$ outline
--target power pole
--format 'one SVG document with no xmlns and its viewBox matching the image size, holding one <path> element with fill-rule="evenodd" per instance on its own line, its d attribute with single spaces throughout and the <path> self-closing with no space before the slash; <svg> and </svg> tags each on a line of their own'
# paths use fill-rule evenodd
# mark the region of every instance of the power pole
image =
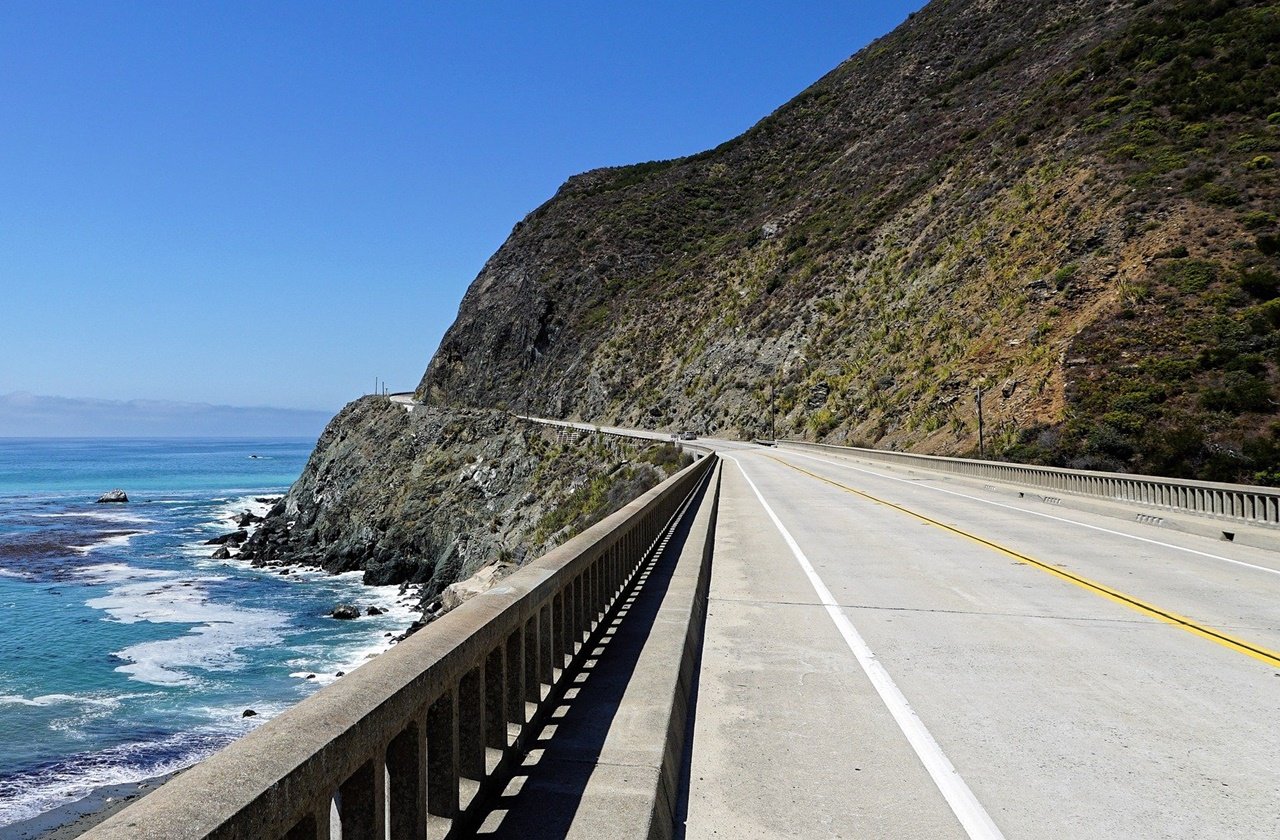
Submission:
<svg viewBox="0 0 1280 840">
<path fill-rule="evenodd" d="M 979 444 L 979 453 L 980 459 L 985 459 L 985 449 L 984 424 L 982 398 L 982 386 L 979 382 L 977 385 L 976 398 L 978 424 Z"/>
<path fill-rule="evenodd" d="M 771 434 L 771 439 L 777 441 L 776 416 L 776 405 L 775 386 L 772 381 L 770 384 L 770 412 Z"/>
</svg>

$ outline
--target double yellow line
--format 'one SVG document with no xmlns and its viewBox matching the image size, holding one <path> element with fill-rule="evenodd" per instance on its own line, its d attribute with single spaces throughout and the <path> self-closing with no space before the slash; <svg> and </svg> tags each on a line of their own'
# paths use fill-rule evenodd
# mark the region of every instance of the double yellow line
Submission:
<svg viewBox="0 0 1280 840">
<path fill-rule="evenodd" d="M 902 506 L 804 469 L 771 455 L 773 460 L 801 473 L 877 504 L 882 505 L 986 547 L 1123 605 L 1137 612 L 1165 622 L 1274 667 L 1280 668 L 1280 653 L 1235 637 L 1170 611 L 1158 607 L 1097 582 L 1010 549 L 992 541 L 931 518 Z"/>
</svg>

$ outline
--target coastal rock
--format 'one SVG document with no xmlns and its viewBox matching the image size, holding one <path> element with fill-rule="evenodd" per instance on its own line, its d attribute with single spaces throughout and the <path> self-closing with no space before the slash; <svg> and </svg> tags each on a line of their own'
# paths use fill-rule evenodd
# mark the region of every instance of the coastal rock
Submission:
<svg viewBox="0 0 1280 840">
<path fill-rule="evenodd" d="M 249 511 L 245 511 L 236 519 L 238 528 L 245 528 L 250 525 L 262 522 L 262 517 L 259 516 Z"/>
<path fill-rule="evenodd" d="M 358 618 L 361 614 L 358 606 L 350 604 L 340 604 L 331 611 L 331 616 L 336 619 L 345 620 L 350 620 Z"/>
<path fill-rule="evenodd" d="M 444 588 L 501 559 L 517 566 L 527 558 L 536 557 L 639 495 L 685 463 L 670 445 L 611 440 L 604 446 L 593 440 L 562 442 L 554 429 L 522 422 L 501 411 L 422 407 L 410 414 L 398 404 L 376 397 L 363 397 L 349 404 L 326 428 L 299 479 L 242 546 L 239 557 L 259 567 L 302 565 L 338 574 L 362 569 L 365 585 L 404 584 L 424 602 L 433 602 Z M 585 510 L 576 500 L 585 484 L 591 484 L 598 503 Z M 572 512 L 553 517 L 562 507 Z"/>
<path fill-rule="evenodd" d="M 376 606 L 370 605 L 366 610 L 366 615 L 371 616 L 382 615 L 385 611 Z"/>
<path fill-rule="evenodd" d="M 114 489 L 99 497 L 96 503 L 100 504 L 109 503 L 126 503 L 129 501 L 126 493 L 123 489 Z"/>
<path fill-rule="evenodd" d="M 255 710 L 251 709 L 245 709 L 242 713 L 242 718 L 245 718 L 257 716 L 258 714 Z"/>
<path fill-rule="evenodd" d="M 210 545 L 224 545 L 237 546 L 245 542 L 248 537 L 248 531 L 241 529 L 236 531 L 220 535 L 206 541 L 205 544 Z"/>
<path fill-rule="evenodd" d="M 481 569 L 471 577 L 450 585 L 443 590 L 440 597 L 441 605 L 445 611 L 452 610 L 466 601 L 488 590 L 499 580 L 511 573 L 515 567 L 506 563 L 496 563 Z"/>
<path fill-rule="evenodd" d="M 221 545 L 211 554 L 211 558 L 219 560 L 229 559 L 231 555 L 229 550 L 226 545 Z"/>
</svg>

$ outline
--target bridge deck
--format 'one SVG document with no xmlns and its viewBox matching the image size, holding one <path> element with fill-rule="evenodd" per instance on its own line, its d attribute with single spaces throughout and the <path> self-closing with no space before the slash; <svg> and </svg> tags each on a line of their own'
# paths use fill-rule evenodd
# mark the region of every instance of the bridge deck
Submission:
<svg viewBox="0 0 1280 840">
<path fill-rule="evenodd" d="M 726 457 L 706 634 L 692 742 L 687 837 L 1280 837 L 1280 681 L 1280 558 L 1275 553 L 1027 500 L 945 478 L 925 478 L 840 457 L 715 443 Z"/>
</svg>

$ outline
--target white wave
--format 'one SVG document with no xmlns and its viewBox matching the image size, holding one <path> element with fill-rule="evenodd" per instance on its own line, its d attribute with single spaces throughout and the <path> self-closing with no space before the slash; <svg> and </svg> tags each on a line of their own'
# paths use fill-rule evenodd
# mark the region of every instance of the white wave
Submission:
<svg viewBox="0 0 1280 840">
<path fill-rule="evenodd" d="M 174 572 L 134 569 L 113 563 L 81 571 L 96 573 L 97 582 L 118 582 L 106 595 L 86 600 L 86 606 L 104 611 L 115 621 L 127 624 L 142 622 L 196 625 L 180 636 L 135 644 L 113 654 L 128 662 L 114 669 L 138 681 L 161 686 L 189 684 L 197 681 L 188 669 L 211 671 L 237 670 L 243 663 L 242 649 L 279 643 L 287 614 L 267 610 L 243 608 L 228 604 L 210 602 L 203 584 L 214 583 L 226 579 L 220 576 L 205 576 L 181 580 Z"/>
<path fill-rule="evenodd" d="M 287 622 L 284 614 L 263 610 L 236 608 L 199 602 L 177 600 L 157 608 L 142 607 L 126 598 L 105 608 L 114 615 L 126 619 L 165 622 L 199 623 L 182 636 L 139 643 L 114 653 L 129 662 L 114 669 L 142 682 L 164 686 L 191 684 L 197 680 L 189 670 L 220 671 L 238 670 L 244 663 L 243 649 L 278 644 L 282 638 L 282 630 Z"/>
<path fill-rule="evenodd" d="M 86 583 L 104 585 L 136 580 L 171 578 L 175 576 L 173 572 L 160 570 L 137 568 L 121 563 L 103 563 L 77 568 L 74 573 Z"/>
<path fill-rule="evenodd" d="M 188 734 L 177 734 L 157 742 L 124 744 L 81 757 L 75 763 L 40 772 L 0 780 L 0 826 L 23 821 L 55 808 L 78 800 L 101 788 L 139 782 L 178 771 L 194 764 L 221 748 L 228 739 L 207 737 L 194 739 Z M 177 753 L 166 758 L 148 759 L 148 755 L 164 754 Z"/>
<path fill-rule="evenodd" d="M 134 537 L 154 532 L 146 531 L 136 531 L 127 533 L 110 535 L 103 538 L 92 544 L 81 546 L 67 546 L 72 550 L 76 551 L 82 555 L 86 555 L 102 548 L 127 546 Z"/>
<path fill-rule="evenodd" d="M 224 500 L 222 505 L 215 509 L 216 520 L 206 524 L 206 527 L 224 527 L 227 520 L 238 519 L 243 512 L 247 511 L 259 517 L 264 517 L 273 505 L 255 500 L 264 494 L 258 493 Z"/>
<path fill-rule="evenodd" d="M 39 513 L 31 514 L 32 518 L 46 518 L 55 519 L 59 518 L 88 519 L 115 523 L 146 524 L 153 524 L 156 520 L 135 514 L 122 512 L 88 511 L 74 512 Z"/>
<path fill-rule="evenodd" d="M 122 699 L 135 695 L 125 695 L 109 697 L 102 697 L 82 696 L 56 693 L 29 698 L 18 695 L 0 695 L 0 704 L 20 705 L 34 707 L 45 707 L 65 703 L 71 703 L 113 708 L 118 707 Z"/>
</svg>

